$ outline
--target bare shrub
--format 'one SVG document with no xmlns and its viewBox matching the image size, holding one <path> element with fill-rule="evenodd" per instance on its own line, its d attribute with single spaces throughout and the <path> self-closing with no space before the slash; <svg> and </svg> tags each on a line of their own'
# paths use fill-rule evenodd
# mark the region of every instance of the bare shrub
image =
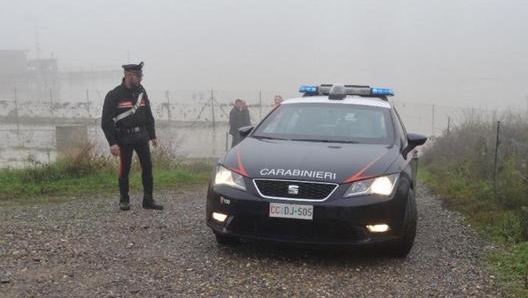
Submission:
<svg viewBox="0 0 528 298">
<path fill-rule="evenodd" d="M 422 161 L 437 179 L 446 182 L 445 193 L 452 197 L 450 200 L 464 200 L 469 196 L 498 205 L 500 208 L 511 212 L 504 222 L 504 230 L 511 228 L 516 230 L 508 234 L 506 238 L 519 241 L 528 239 L 528 216 L 520 211 L 528 209 L 528 119 L 521 114 L 509 111 L 500 115 L 494 114 L 494 120 L 473 114 L 464 121 L 436 138 L 425 149 Z M 498 121 L 500 121 L 500 129 L 497 137 Z"/>
<path fill-rule="evenodd" d="M 24 170 L 23 179 L 27 182 L 33 182 L 54 181 L 67 178 L 76 178 L 92 174 L 114 172 L 117 163 L 116 159 L 98 152 L 95 145 L 91 143 L 87 143 L 78 150 L 72 151 L 62 154 L 57 157 L 56 161 L 50 164 L 39 162 L 31 158 L 27 158 L 31 165 Z"/>
</svg>

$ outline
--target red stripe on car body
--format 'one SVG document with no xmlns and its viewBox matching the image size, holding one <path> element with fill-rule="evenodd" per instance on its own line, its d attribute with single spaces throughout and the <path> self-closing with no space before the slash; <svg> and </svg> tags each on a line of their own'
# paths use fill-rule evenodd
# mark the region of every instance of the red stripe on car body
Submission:
<svg viewBox="0 0 528 298">
<path fill-rule="evenodd" d="M 372 176 L 363 176 L 363 173 L 367 170 L 376 162 L 386 155 L 387 151 L 386 151 L 366 165 L 359 171 L 357 173 L 350 177 L 345 180 L 344 183 L 348 183 L 360 180 L 367 179 L 365 178 L 369 178 Z"/>
<path fill-rule="evenodd" d="M 237 164 L 237 168 L 230 169 L 237 173 L 243 176 L 248 177 L 249 177 L 247 171 L 244 166 L 241 159 L 239 150 L 236 150 L 236 156 Z"/>
</svg>

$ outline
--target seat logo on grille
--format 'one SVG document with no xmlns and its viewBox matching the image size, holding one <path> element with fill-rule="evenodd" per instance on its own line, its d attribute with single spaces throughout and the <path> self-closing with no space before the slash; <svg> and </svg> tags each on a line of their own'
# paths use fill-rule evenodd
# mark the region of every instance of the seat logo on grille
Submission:
<svg viewBox="0 0 528 298">
<path fill-rule="evenodd" d="M 291 195 L 298 195 L 299 193 L 299 186 L 297 185 L 288 185 L 288 194 Z"/>
</svg>

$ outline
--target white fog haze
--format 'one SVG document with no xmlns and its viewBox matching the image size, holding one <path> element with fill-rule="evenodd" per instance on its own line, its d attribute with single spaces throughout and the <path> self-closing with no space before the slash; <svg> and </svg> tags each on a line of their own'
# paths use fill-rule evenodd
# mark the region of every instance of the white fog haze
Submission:
<svg viewBox="0 0 528 298">
<path fill-rule="evenodd" d="M 528 0 L 0 0 L 0 298 L 37 297 L 73 298 L 112 297 L 412 297 L 528 297 Z"/>
<path fill-rule="evenodd" d="M 28 58 L 56 58 L 60 70 L 100 68 L 120 70 L 121 64 L 145 61 L 145 85 L 147 89 L 166 90 L 264 90 L 281 92 L 287 96 L 296 96 L 299 84 L 340 83 L 365 84 L 394 88 L 397 99 L 411 102 L 480 108 L 526 108 L 528 104 L 528 40 L 528 1 L 517 0 L 499 1 L 482 0 L 448 1 L 433 0 L 369 1 L 334 0 L 330 1 L 238 1 L 228 0 L 206 1 L 125 1 L 111 0 L 77 1 L 55 0 L 39 1 L 35 0 L 3 1 L 0 16 L 1 50 L 27 50 Z M 116 77 L 115 83 L 109 84 L 108 90 L 118 83 L 120 78 Z"/>
</svg>

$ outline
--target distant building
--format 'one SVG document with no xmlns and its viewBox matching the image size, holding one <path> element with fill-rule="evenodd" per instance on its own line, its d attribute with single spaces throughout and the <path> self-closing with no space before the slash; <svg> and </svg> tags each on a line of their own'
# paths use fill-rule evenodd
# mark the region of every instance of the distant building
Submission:
<svg viewBox="0 0 528 298">
<path fill-rule="evenodd" d="M 118 65 L 112 69 L 103 67 L 77 68 L 61 69 L 59 75 L 59 79 L 61 83 L 61 93 L 63 101 L 84 101 L 88 95 L 93 100 L 98 100 L 102 103 L 104 97 L 109 90 L 115 87 L 120 81 L 123 75 L 120 65 Z M 86 93 L 88 89 L 89 94 Z"/>
<path fill-rule="evenodd" d="M 26 55 L 27 55 L 27 51 L 23 50 L 0 50 L 0 99 L 9 98 L 13 97 L 15 89 L 28 89 L 28 82 L 29 72 Z"/>
<path fill-rule="evenodd" d="M 31 98 L 37 100 L 50 99 L 50 97 L 60 99 L 60 85 L 58 73 L 57 59 L 50 58 L 52 59 L 37 59 L 28 61 L 28 66 L 29 74 L 28 74 L 30 94 Z"/>
<path fill-rule="evenodd" d="M 53 99 L 53 101 L 81 101 L 86 99 L 86 90 L 92 90 L 99 97 L 112 88 L 121 77 L 122 73 L 119 67 L 111 69 L 72 69 L 65 71 L 59 70 L 58 62 L 56 58 L 42 59 L 34 59 L 32 60 L 27 58 L 27 50 L 0 50 L 0 100 L 13 99 L 16 90 L 17 98 L 25 100 L 46 101 Z"/>
<path fill-rule="evenodd" d="M 27 50 L 0 50 L 0 98 L 5 99 L 12 99 L 16 89 L 17 97 L 27 99 L 37 99 L 50 98 L 50 91 L 53 95 L 60 96 L 60 86 L 58 78 L 58 68 L 56 59 L 45 59 L 27 60 Z"/>
</svg>

